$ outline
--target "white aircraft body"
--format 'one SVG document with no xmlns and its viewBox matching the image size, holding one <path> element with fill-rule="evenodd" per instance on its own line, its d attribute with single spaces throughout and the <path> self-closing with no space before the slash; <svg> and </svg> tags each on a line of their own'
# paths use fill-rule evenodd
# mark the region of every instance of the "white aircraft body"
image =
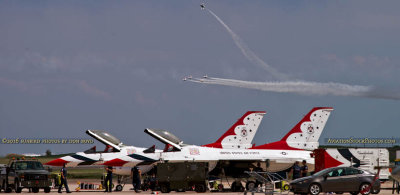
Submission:
<svg viewBox="0 0 400 195">
<path fill-rule="evenodd" d="M 65 156 L 48 162 L 47 161 L 46 165 L 55 166 L 63 166 L 65 163 L 67 167 L 86 166 L 103 166 L 104 161 L 105 161 L 125 155 L 129 155 L 137 153 L 147 153 L 160 152 L 163 150 L 156 150 L 154 146 L 148 148 L 129 146 L 124 145 L 121 141 L 110 134 L 104 131 L 100 130 L 87 130 L 86 133 L 96 139 L 107 146 L 104 151 L 96 151 L 96 146 L 93 147 L 83 152 L 78 152 L 74 154 Z M 116 168 L 116 174 L 119 174 L 121 171 L 125 172 L 127 168 Z M 151 165 L 145 166 L 140 167 L 144 170 L 149 170 L 153 167 Z"/>
<path fill-rule="evenodd" d="M 306 160 L 309 165 L 310 170 L 314 170 L 314 160 L 312 157 L 312 150 L 316 149 L 319 145 L 318 140 L 333 109 L 329 107 L 316 107 L 311 110 L 294 128 L 279 141 L 249 148 L 245 150 L 233 147 L 221 147 L 217 144 L 210 144 L 202 146 L 191 145 L 187 145 L 162 135 L 162 130 L 147 129 L 144 131 L 162 142 L 171 146 L 170 150 L 133 156 L 132 155 L 124 156 L 105 162 L 104 165 L 115 166 L 131 167 L 146 161 L 155 163 L 158 162 L 181 162 L 185 161 L 204 162 L 209 162 L 209 170 L 212 170 L 218 163 L 223 164 L 235 164 L 239 167 L 244 167 L 243 164 L 249 165 L 253 163 L 267 161 L 271 163 L 268 170 L 273 172 L 287 169 L 292 166 L 295 161 Z M 240 131 L 236 131 L 236 135 L 224 138 L 228 141 L 237 140 L 243 140 L 243 136 Z"/>
<path fill-rule="evenodd" d="M 132 158 L 140 159 L 140 162 L 136 163 L 144 174 L 154 166 L 154 162 L 152 158 L 146 157 L 147 155 L 160 154 L 164 151 L 170 150 L 171 145 L 167 144 L 164 150 L 156 150 L 154 144 L 152 147 L 148 148 L 129 146 L 124 145 L 119 139 L 104 131 L 100 130 L 87 130 L 86 133 L 106 145 L 106 149 L 103 151 L 96 151 L 96 148 L 94 147 L 84 152 L 79 152 L 72 155 L 68 155 L 48 162 L 45 164 L 52 166 L 61 166 L 65 164 L 67 167 L 84 166 L 103 166 L 103 163 L 110 160 L 122 157 L 127 155 Z M 248 111 L 214 143 L 209 145 L 218 146 L 222 148 L 251 148 L 251 143 L 266 112 L 264 111 Z M 115 173 L 119 175 L 130 175 L 131 167 L 123 166 L 116 166 Z M 230 139 L 233 136 L 238 136 L 241 134 L 246 134 L 245 138 L 240 140 Z M 168 132 L 164 131 L 164 136 L 168 136 L 172 139 L 180 140 Z"/>
</svg>

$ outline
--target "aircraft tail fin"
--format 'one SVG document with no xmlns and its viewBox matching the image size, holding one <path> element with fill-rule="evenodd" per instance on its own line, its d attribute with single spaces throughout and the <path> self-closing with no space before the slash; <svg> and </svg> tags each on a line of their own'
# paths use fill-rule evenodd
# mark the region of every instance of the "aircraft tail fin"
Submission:
<svg viewBox="0 0 400 195">
<path fill-rule="evenodd" d="M 275 142 L 254 147 L 251 149 L 278 149 L 301 150 L 313 150 L 318 148 L 319 144 L 318 140 L 323 130 L 333 108 L 331 107 L 315 107 L 297 124 L 279 141 Z"/>
<path fill-rule="evenodd" d="M 210 144 L 203 145 L 204 147 L 225 148 L 237 148 L 244 149 L 251 148 L 253 139 L 263 118 L 266 113 L 265 111 L 248 111 L 232 126 L 215 142 Z"/>
</svg>

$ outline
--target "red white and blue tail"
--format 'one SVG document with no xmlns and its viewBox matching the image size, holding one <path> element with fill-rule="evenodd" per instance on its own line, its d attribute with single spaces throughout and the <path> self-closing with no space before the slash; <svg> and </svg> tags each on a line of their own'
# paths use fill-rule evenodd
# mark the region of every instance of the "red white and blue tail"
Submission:
<svg viewBox="0 0 400 195">
<path fill-rule="evenodd" d="M 276 149 L 285 150 L 283 149 L 292 150 L 313 150 L 318 148 L 319 144 L 318 140 L 323 130 L 333 108 L 331 107 L 315 107 L 295 126 L 279 141 L 275 142 L 254 147 L 251 149 Z"/>
<path fill-rule="evenodd" d="M 215 142 L 210 144 L 203 145 L 203 147 L 223 148 L 228 149 L 237 148 L 244 149 L 251 148 L 253 139 L 263 118 L 266 113 L 265 111 L 248 111 L 231 127 Z"/>
</svg>

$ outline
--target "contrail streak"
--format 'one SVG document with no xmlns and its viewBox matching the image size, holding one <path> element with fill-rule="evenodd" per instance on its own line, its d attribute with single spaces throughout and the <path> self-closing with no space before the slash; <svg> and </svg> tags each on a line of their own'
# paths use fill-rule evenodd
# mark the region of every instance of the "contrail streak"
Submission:
<svg viewBox="0 0 400 195">
<path fill-rule="evenodd" d="M 192 82 L 216 85 L 220 85 L 237 87 L 267 91 L 282 93 L 293 93 L 305 95 L 324 95 L 347 96 L 353 96 L 373 98 L 389 99 L 400 100 L 400 92 L 389 91 L 370 86 L 353 85 L 331 82 L 323 83 L 319 82 L 299 81 L 290 79 L 286 74 L 281 73 L 258 57 L 252 50 L 250 50 L 243 40 L 220 18 L 213 12 L 207 8 L 206 9 L 227 31 L 231 36 L 235 44 L 249 61 L 265 69 L 273 76 L 281 82 L 261 82 L 237 80 L 233 79 L 213 78 L 209 77 L 203 78 L 195 78 L 187 80 Z"/>
<path fill-rule="evenodd" d="M 327 83 L 300 81 L 271 82 L 260 82 L 237 80 L 233 79 L 213 78 L 209 78 L 204 79 L 198 78 L 194 78 L 188 81 L 199 83 L 218 85 L 230 86 L 237 87 L 266 91 L 282 93 L 294 93 L 304 95 L 323 95 L 346 96 L 353 96 L 373 98 L 388 99 L 400 100 L 400 93 L 376 88 L 371 86 L 351 85 L 340 83 L 329 82 Z"/>
<path fill-rule="evenodd" d="M 213 12 L 209 9 L 206 9 L 211 15 L 215 17 L 220 24 L 226 29 L 231 36 L 233 40 L 236 45 L 240 50 L 245 57 L 251 62 L 259 66 L 260 66 L 266 70 L 273 76 L 277 79 L 280 80 L 288 80 L 288 76 L 284 74 L 279 72 L 274 68 L 269 65 L 261 59 L 250 49 L 248 47 L 245 43 L 228 25 L 224 23 L 224 21 L 220 18 Z"/>
</svg>

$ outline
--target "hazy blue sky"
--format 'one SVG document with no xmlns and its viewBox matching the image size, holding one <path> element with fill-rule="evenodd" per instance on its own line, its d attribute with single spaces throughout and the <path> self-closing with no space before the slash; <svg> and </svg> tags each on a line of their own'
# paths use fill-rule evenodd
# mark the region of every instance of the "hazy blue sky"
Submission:
<svg viewBox="0 0 400 195">
<path fill-rule="evenodd" d="M 143 132 L 146 127 L 170 130 L 187 143 L 206 144 L 214 141 L 247 110 L 267 110 L 255 140 L 256 145 L 280 139 L 289 130 L 314 106 L 331 106 L 335 109 L 321 137 L 399 137 L 400 101 L 352 97 L 310 96 L 274 93 L 230 87 L 205 85 L 183 82 L 182 78 L 187 75 L 200 76 L 207 75 L 217 77 L 259 81 L 268 81 L 273 78 L 264 70 L 248 62 L 235 45 L 227 32 L 210 14 L 199 9 L 201 1 L 0 1 L 0 138 L 90 138 L 85 133 L 85 129 L 104 129 L 118 137 L 126 144 L 146 147 L 158 142 Z M 400 90 L 400 1 L 281 1 L 213 1 L 206 4 L 236 32 L 259 57 L 281 72 L 302 80 L 379 86 Z M 56 153 L 82 151 L 90 145 L 9 145 L 1 144 L 0 154 L 13 153 L 42 153 L 49 148 Z"/>
</svg>

